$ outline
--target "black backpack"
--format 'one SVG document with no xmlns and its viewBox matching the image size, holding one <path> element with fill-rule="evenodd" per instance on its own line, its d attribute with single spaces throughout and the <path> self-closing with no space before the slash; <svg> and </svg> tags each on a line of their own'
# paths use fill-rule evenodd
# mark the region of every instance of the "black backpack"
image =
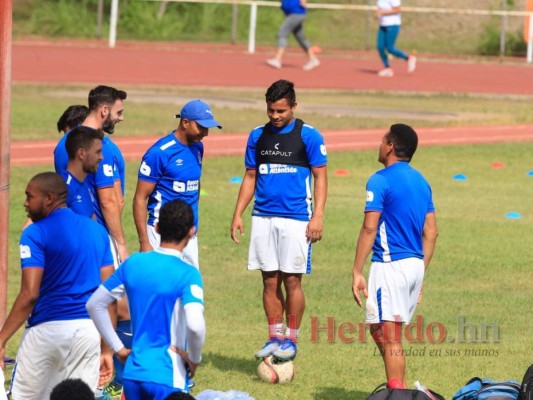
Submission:
<svg viewBox="0 0 533 400">
<path fill-rule="evenodd" d="M 519 394 L 519 400 L 533 400 L 533 365 L 531 365 L 527 370 L 523 378 Z"/>
</svg>

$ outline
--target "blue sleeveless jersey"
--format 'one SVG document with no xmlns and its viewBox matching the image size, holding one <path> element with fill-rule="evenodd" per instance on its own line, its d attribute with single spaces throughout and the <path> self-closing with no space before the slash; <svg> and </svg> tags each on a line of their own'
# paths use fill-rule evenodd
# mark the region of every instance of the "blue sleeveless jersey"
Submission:
<svg viewBox="0 0 533 400">
<path fill-rule="evenodd" d="M 366 188 L 367 194 L 365 212 L 376 211 L 381 213 L 376 239 L 373 248 L 372 261 L 389 262 L 413 257 L 423 259 L 422 237 L 426 214 L 436 211 L 432 200 L 432 192 L 430 186 L 421 173 L 414 169 L 406 162 L 397 162 L 392 165 L 379 171 L 369 178 Z"/>
</svg>

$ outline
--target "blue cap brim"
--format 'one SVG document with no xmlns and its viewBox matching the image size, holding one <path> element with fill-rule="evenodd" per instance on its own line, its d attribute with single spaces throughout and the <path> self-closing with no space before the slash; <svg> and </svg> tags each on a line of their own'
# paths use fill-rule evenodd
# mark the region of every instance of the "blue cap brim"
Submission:
<svg viewBox="0 0 533 400">
<path fill-rule="evenodd" d="M 211 128 L 218 127 L 220 130 L 222 127 L 216 120 L 212 119 L 209 119 L 207 120 L 195 120 L 196 123 L 205 128 Z"/>
</svg>

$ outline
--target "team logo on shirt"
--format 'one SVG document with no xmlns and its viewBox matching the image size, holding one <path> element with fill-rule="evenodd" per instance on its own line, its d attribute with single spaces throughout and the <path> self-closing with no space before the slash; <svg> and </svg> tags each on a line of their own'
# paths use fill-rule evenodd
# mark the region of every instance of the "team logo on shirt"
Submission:
<svg viewBox="0 0 533 400">
<path fill-rule="evenodd" d="M 20 254 L 20 258 L 23 259 L 31 258 L 31 251 L 29 246 L 27 245 L 21 245 L 19 246 Z"/>
<path fill-rule="evenodd" d="M 374 199 L 374 193 L 371 191 L 367 191 L 366 196 L 366 202 L 372 202 Z"/>
<path fill-rule="evenodd" d="M 82 197 L 81 195 L 77 195 L 76 197 L 76 201 L 77 203 L 81 203 L 82 201 Z"/>
<path fill-rule="evenodd" d="M 113 170 L 113 166 L 109 164 L 104 164 L 103 167 L 103 171 L 105 176 L 110 177 L 112 177 L 114 175 Z"/>
<path fill-rule="evenodd" d="M 183 160 L 181 159 L 177 159 L 176 161 L 176 165 L 178 166 L 182 166 L 183 164 Z"/>
</svg>

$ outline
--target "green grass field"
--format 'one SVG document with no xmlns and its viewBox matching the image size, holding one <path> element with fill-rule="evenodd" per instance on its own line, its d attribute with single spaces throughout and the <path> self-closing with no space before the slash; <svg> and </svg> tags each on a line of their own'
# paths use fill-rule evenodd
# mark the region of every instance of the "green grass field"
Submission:
<svg viewBox="0 0 533 400">
<path fill-rule="evenodd" d="M 332 129 L 385 128 L 400 120 L 416 127 L 431 127 L 496 125 L 533 123 L 529 99 L 522 96 L 495 96 L 459 94 L 430 94 L 320 90 L 298 90 L 298 113 L 305 121 L 324 130 Z M 266 119 L 264 100 L 265 88 L 246 88 L 164 87 L 129 85 L 121 85 L 120 88 L 128 92 L 123 122 L 117 129 L 117 135 L 140 136 L 165 134 L 175 127 L 176 121 L 174 116 L 188 100 L 200 97 L 211 105 L 214 113 L 224 127 L 221 133 L 245 133 Z M 12 91 L 12 140 L 57 140 L 58 135 L 55 129 L 57 119 L 70 104 L 86 104 L 88 91 L 94 86 L 80 85 L 47 86 L 27 84 L 14 84 Z M 211 130 L 211 134 L 218 134 L 217 130 Z"/>
<path fill-rule="evenodd" d="M 419 343 L 403 341 L 408 355 L 408 383 L 417 380 L 448 398 L 472 376 L 519 380 L 533 360 L 529 352 L 531 323 L 528 312 L 533 306 L 531 293 L 533 249 L 531 245 L 533 178 L 526 173 L 533 169 L 531 158 L 533 142 L 485 145 L 420 147 L 412 162 L 432 184 L 440 233 L 434 258 L 425 280 L 423 300 L 417 310 L 422 335 Z M 242 176 L 244 169 L 242 157 L 205 158 L 202 186 L 206 193 L 200 204 L 200 262 L 205 284 L 207 333 L 203 364 L 197 371 L 195 394 L 204 389 L 248 391 L 255 399 L 350 400 L 365 399 L 371 390 L 385 379 L 382 362 L 367 331 L 360 340 L 359 324 L 364 320 L 364 312 L 354 304 L 351 292 L 351 273 L 356 241 L 362 220 L 367 177 L 380 167 L 376 150 L 329 153 L 329 190 L 323 239 L 313 249 L 313 273 L 304 279 L 307 307 L 301 331 L 299 355 L 295 361 L 296 376 L 292 384 L 280 386 L 261 383 L 254 373 L 258 364 L 252 355 L 266 338 L 266 325 L 261 302 L 261 282 L 259 273 L 246 271 L 248 234 L 240 245 L 234 245 L 229 236 L 229 226 L 239 186 L 228 182 L 232 176 Z M 65 98 L 38 102 L 24 101 L 20 88 L 15 85 L 12 122 L 14 139 L 57 137 L 53 129 L 58 114 L 75 99 Z M 486 113 L 490 123 L 530 121 L 524 104 L 514 100 L 435 97 L 421 99 L 407 95 L 404 100 L 416 111 L 441 105 L 441 112 L 454 112 L 464 103 L 463 110 Z M 18 292 L 20 279 L 18 253 L 20 227 L 25 219 L 23 205 L 25 184 L 34 175 L 53 166 L 12 167 L 10 188 L 9 307 Z M 132 197 L 136 181 L 137 162 L 129 162 L 127 168 L 126 206 L 123 218 L 130 251 L 138 249 L 131 211 Z M 147 131 L 136 126 L 140 119 L 137 113 L 164 112 L 154 105 L 148 112 L 132 101 L 124 123 L 117 128 L 117 133 Z M 337 104 L 340 98 L 352 99 L 347 93 L 305 93 L 300 96 L 301 103 Z M 352 94 L 353 98 L 365 98 L 369 107 L 390 109 L 397 98 L 389 94 L 373 95 Z M 241 121 L 252 127 L 264 120 L 264 111 L 252 109 Z M 318 340 L 312 341 L 313 321 L 324 329 L 329 319 L 336 324 L 330 341 L 325 330 L 315 331 Z M 173 126 L 164 122 L 162 114 L 155 114 L 151 126 L 166 125 L 151 132 L 160 133 Z M 222 124 L 231 126 L 229 109 L 216 109 L 215 114 Z M 323 129 L 334 129 L 331 119 L 320 117 L 315 124 Z M 9 342 L 7 356 L 15 356 L 20 335 Z M 386 127 L 388 121 L 370 118 L 358 122 Z M 522 220 L 504 218 L 509 211 L 521 212 Z M 467 181 L 453 181 L 452 176 L 459 173 L 467 175 Z M 336 169 L 348 169 L 350 176 L 335 176 Z M 164 105 L 165 115 L 176 111 L 176 105 Z M 446 339 L 441 343 L 434 343 L 443 334 L 438 327 L 446 329 Z M 502 162 L 506 169 L 491 169 L 494 161 Z M 24 87 L 30 99 L 36 95 L 32 88 Z M 342 331 L 352 323 L 357 332 Z M 249 213 L 247 209 L 245 222 L 249 230 Z M 415 120 L 415 127 L 428 121 Z"/>
</svg>

